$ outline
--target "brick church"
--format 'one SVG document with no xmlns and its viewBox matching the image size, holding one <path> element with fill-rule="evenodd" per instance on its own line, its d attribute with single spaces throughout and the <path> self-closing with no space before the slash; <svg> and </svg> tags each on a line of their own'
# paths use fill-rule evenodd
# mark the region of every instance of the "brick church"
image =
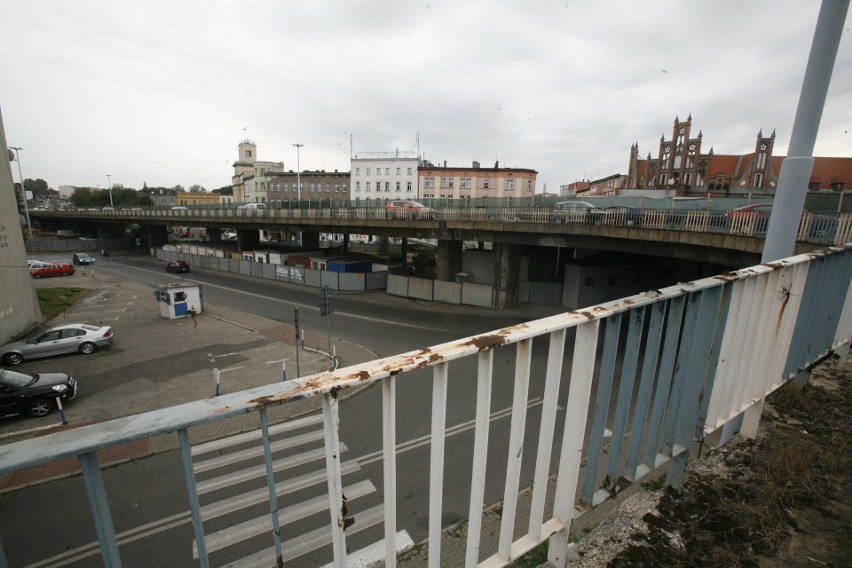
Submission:
<svg viewBox="0 0 852 568">
<path fill-rule="evenodd" d="M 649 152 L 646 159 L 640 159 L 638 143 L 631 145 L 627 178 L 625 187 L 639 189 L 673 189 L 680 195 L 713 193 L 725 195 L 747 191 L 770 195 L 774 193 L 784 156 L 772 156 L 776 132 L 764 137 L 762 130 L 757 134 L 753 153 L 741 155 L 716 154 L 711 146 L 707 153 L 702 153 L 703 133 L 692 136 L 692 119 L 691 114 L 684 122 L 675 117 L 671 140 L 661 136 L 657 158 L 653 158 Z M 845 189 L 846 179 L 852 176 L 852 158 L 816 157 L 809 184 L 809 191 Z"/>
</svg>

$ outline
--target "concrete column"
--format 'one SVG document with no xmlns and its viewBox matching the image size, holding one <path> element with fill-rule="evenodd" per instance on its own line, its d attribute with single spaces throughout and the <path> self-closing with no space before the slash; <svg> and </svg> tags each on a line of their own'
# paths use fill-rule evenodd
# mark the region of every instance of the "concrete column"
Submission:
<svg viewBox="0 0 852 568">
<path fill-rule="evenodd" d="M 168 244 L 168 231 L 166 225 L 155 225 L 146 227 L 148 244 L 150 249 L 149 254 L 153 256 L 154 254 L 154 249 L 162 247 L 164 245 Z"/>
<path fill-rule="evenodd" d="M 254 229 L 237 229 L 237 248 L 239 252 L 247 251 L 251 251 L 259 248 L 260 242 L 260 234 L 258 230 Z"/>
<path fill-rule="evenodd" d="M 462 246 L 463 242 L 460 240 L 438 240 L 437 260 L 437 280 L 444 281 L 454 281 L 456 274 L 462 271 Z"/>
<path fill-rule="evenodd" d="M 208 227 L 206 230 L 206 242 L 216 242 L 221 241 L 222 237 L 222 229 L 218 228 L 212 228 Z"/>
<path fill-rule="evenodd" d="M 521 252 L 521 246 L 503 243 L 495 243 L 495 308 L 509 308 L 518 302 L 519 292 L 519 275 Z"/>
<path fill-rule="evenodd" d="M 318 232 L 301 232 L 302 248 L 305 250 L 319 250 L 320 236 Z"/>
<path fill-rule="evenodd" d="M 343 238 L 343 253 L 346 254 L 350 251 L 349 250 L 350 234 L 348 233 L 344 233 Z"/>
</svg>

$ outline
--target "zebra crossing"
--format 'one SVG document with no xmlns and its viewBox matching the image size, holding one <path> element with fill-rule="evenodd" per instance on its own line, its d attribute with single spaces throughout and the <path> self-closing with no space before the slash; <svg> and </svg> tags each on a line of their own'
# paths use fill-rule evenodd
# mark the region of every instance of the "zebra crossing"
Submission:
<svg viewBox="0 0 852 568">
<path fill-rule="evenodd" d="M 211 565 L 241 567 L 277 567 L 272 531 L 273 522 L 269 507 L 269 491 L 266 481 L 266 467 L 263 461 L 262 432 L 258 430 L 194 445 L 191 454 L 204 531 L 204 543 Z M 333 561 L 331 549 L 332 538 L 327 491 L 322 416 L 313 415 L 268 427 L 273 458 L 272 468 L 276 478 L 275 490 L 278 502 L 277 516 L 284 566 L 317 566 Z M 349 565 L 364 566 L 371 557 L 380 558 L 384 555 L 383 534 L 383 502 L 372 480 L 366 478 L 359 461 L 341 459 L 343 490 L 350 511 L 355 511 L 356 522 L 346 530 L 347 544 L 362 546 L 348 555 Z M 399 552 L 415 544 L 404 530 L 397 533 L 396 546 Z M 341 457 L 345 459 L 346 443 L 340 442 Z M 198 545 L 193 541 L 193 558 L 198 559 Z"/>
</svg>

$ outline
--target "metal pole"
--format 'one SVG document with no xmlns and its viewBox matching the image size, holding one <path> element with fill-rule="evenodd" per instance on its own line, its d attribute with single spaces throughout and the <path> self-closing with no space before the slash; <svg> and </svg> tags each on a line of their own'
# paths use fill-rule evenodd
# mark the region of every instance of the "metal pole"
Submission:
<svg viewBox="0 0 852 568">
<path fill-rule="evenodd" d="M 300 143 L 296 143 L 291 145 L 295 146 L 297 149 L 297 200 L 300 201 L 301 199 L 301 195 L 300 172 L 300 148 L 305 145 Z"/>
<path fill-rule="evenodd" d="M 773 209 L 764 246 L 761 262 L 766 263 L 794 254 L 797 231 L 802 213 L 814 160 L 813 150 L 849 5 L 849 0 L 823 0 L 819 14 L 794 122 L 787 156 L 782 163 Z"/>
<path fill-rule="evenodd" d="M 15 158 L 18 164 L 20 182 L 21 184 L 21 194 L 23 201 L 28 232 L 28 237 L 33 251 L 35 251 L 34 241 L 31 226 L 26 193 L 19 155 L 19 151 L 23 149 L 19 147 L 10 147 L 8 148 L 15 151 Z"/>
<path fill-rule="evenodd" d="M 300 377 L 300 369 L 299 356 L 300 344 L 299 346 L 300 338 L 300 332 L 298 314 L 298 308 L 294 308 L 295 316 L 295 329 L 296 351 L 296 378 Z"/>
<path fill-rule="evenodd" d="M 110 201 L 110 206 L 112 207 L 114 206 L 113 201 L 113 199 L 111 189 L 111 174 L 105 174 L 108 179 L 108 186 Z"/>
</svg>

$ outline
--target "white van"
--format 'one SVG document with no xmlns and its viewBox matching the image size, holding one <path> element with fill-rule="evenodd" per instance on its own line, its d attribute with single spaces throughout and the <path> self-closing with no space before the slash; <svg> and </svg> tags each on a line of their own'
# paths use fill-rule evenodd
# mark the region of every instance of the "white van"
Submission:
<svg viewBox="0 0 852 568">
<path fill-rule="evenodd" d="M 264 203 L 249 203 L 238 206 L 238 209 L 248 209 L 263 210 L 267 209 L 266 204 Z"/>
<path fill-rule="evenodd" d="M 59 238 L 78 238 L 82 235 L 78 231 L 74 230 L 63 230 L 59 229 L 61 230 L 57 230 L 56 235 Z"/>
</svg>

